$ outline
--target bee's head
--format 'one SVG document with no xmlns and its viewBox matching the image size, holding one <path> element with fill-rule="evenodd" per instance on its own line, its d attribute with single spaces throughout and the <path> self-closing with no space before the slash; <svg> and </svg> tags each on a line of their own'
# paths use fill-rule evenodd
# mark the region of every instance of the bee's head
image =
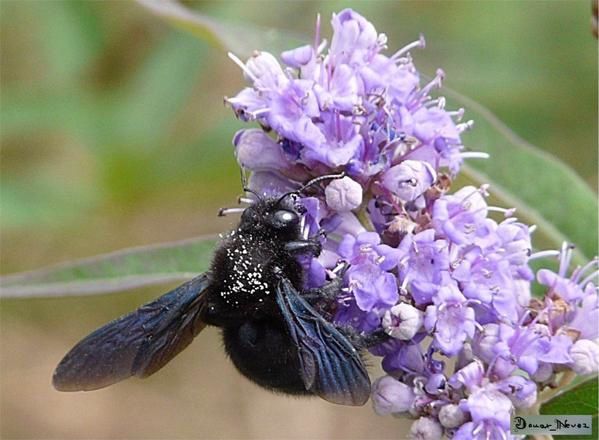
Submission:
<svg viewBox="0 0 599 440">
<path fill-rule="evenodd" d="M 245 197 L 240 198 L 240 202 L 249 203 L 247 207 L 221 209 L 218 215 L 226 215 L 227 213 L 242 212 L 239 228 L 248 233 L 264 234 L 274 237 L 293 239 L 300 236 L 302 217 L 306 210 L 298 201 L 304 190 L 324 180 L 336 179 L 344 177 L 346 173 L 341 174 L 320 176 L 311 180 L 297 190 L 286 193 L 278 197 L 263 197 L 246 186 L 243 190 L 254 195 L 253 199 Z"/>
<path fill-rule="evenodd" d="M 278 236 L 283 236 L 296 237 L 300 232 L 301 217 L 304 212 L 304 208 L 296 202 L 298 198 L 296 194 L 290 194 L 284 197 L 260 199 L 246 208 L 242 213 L 240 227 L 249 232 L 257 232 L 271 234 Z"/>
</svg>

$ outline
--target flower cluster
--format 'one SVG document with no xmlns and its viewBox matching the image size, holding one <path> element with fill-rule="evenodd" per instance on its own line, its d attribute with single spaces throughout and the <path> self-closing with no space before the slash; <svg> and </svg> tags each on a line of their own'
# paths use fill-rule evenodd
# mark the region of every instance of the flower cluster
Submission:
<svg viewBox="0 0 599 440">
<path fill-rule="evenodd" d="M 406 414 L 416 419 L 412 427 L 413 438 L 436 439 L 444 434 L 457 439 L 482 438 L 509 438 L 510 413 L 536 404 L 538 391 L 553 385 L 557 374 L 569 370 L 579 374 L 596 373 L 599 367 L 598 331 L 599 305 L 595 286 L 597 259 L 567 277 L 572 251 L 567 245 L 561 252 L 531 253 L 531 228 L 517 221 L 513 211 L 488 205 L 488 186 L 468 186 L 450 193 L 450 186 L 464 159 L 486 156 L 481 153 L 464 151 L 460 135 L 473 124 L 461 121 L 463 110 L 446 110 L 444 98 L 430 96 L 441 84 L 442 70 L 424 86 L 409 51 L 424 47 L 423 37 L 390 55 L 385 55 L 387 38 L 358 13 L 348 9 L 332 16 L 333 34 L 330 45 L 320 38 L 319 20 L 314 43 L 281 53 L 281 63 L 268 52 L 257 52 L 245 63 L 230 55 L 242 68 L 250 86 L 226 101 L 242 121 L 256 121 L 260 127 L 238 131 L 233 141 L 239 165 L 251 171 L 250 188 L 258 193 L 276 194 L 295 189 L 310 178 L 343 172 L 345 177 L 326 181 L 323 187 L 300 200 L 305 209 L 304 226 L 306 237 L 326 231 L 322 255 L 307 262 L 307 288 L 322 285 L 339 260 L 349 263 L 336 307 L 335 322 L 366 333 L 384 330 L 390 339 L 370 350 L 381 358 L 386 375 L 375 381 L 372 391 L 373 407 L 378 414 Z M 535 275 L 529 266 L 530 259 L 560 254 L 559 272 L 541 270 Z M 536 281 L 548 289 L 543 299 L 531 297 L 531 285 Z"/>
</svg>

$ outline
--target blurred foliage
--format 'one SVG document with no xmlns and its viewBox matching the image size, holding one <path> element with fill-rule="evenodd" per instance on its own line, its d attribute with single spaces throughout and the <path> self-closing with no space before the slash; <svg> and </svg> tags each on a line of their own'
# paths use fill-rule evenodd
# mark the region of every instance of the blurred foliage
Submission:
<svg viewBox="0 0 599 440">
<path fill-rule="evenodd" d="M 216 208 L 234 204 L 240 189 L 239 173 L 232 154 L 231 137 L 241 125 L 222 104 L 222 96 L 235 94 L 244 84 L 240 72 L 224 53 L 181 31 L 175 30 L 134 3 L 75 1 L 1 1 L 0 6 L 0 225 L 2 229 L 2 274 L 135 245 L 178 239 L 225 230 L 231 220 L 216 219 Z M 325 2 L 209 1 L 184 3 L 208 16 L 242 28 L 246 22 L 261 28 L 289 30 L 290 35 L 311 35 L 317 11 L 322 14 L 324 35 L 331 35 L 327 23 L 331 13 L 348 6 L 358 10 L 389 36 L 392 49 L 425 34 L 428 48 L 414 53 L 417 67 L 428 73 L 442 66 L 447 75 L 446 84 L 488 107 L 513 130 L 527 140 L 566 161 L 596 192 L 597 172 L 597 48 L 589 27 L 590 7 L 588 0 L 558 0 L 530 2 L 484 1 Z M 140 302 L 140 295 L 115 298 L 2 301 L 2 340 L 11 356 L 2 356 L 3 386 L 2 416 L 2 437 L 100 437 L 115 436 L 109 426 L 119 426 L 118 437 L 156 437 L 157 421 L 130 423 L 129 406 L 110 411 L 116 399 L 106 397 L 103 408 L 112 416 L 104 425 L 100 414 L 68 432 L 64 418 L 71 406 L 53 395 L 48 385 L 52 366 L 75 337 Z M 234 436 L 230 422 L 205 421 L 224 407 L 203 407 L 195 422 L 175 417 L 172 427 L 164 428 L 170 437 L 191 437 L 202 431 Z M 359 430 L 360 417 L 335 425 L 339 437 L 346 423 L 354 437 L 397 438 L 397 431 Z M 258 438 L 292 435 L 286 425 L 278 431 L 270 426 L 253 431 Z M 569 212 L 581 231 L 598 229 L 592 218 Z M 33 362 L 24 355 L 45 346 L 33 361 L 44 371 L 34 376 L 26 367 Z M 172 394 L 196 403 L 196 397 L 181 384 Z M 241 428 L 260 423 L 260 415 L 248 416 Z M 219 403 L 228 406 L 225 391 L 212 394 Z M 520 181 L 535 185 L 535 169 Z M 564 201 L 572 195 L 572 188 L 563 188 Z M 127 389 L 133 397 L 139 390 L 133 385 Z M 29 379 L 41 376 L 39 388 Z M 11 390 L 19 390 L 23 397 L 17 400 Z M 326 429 L 320 437 L 335 438 Z M 156 408 L 168 409 L 150 398 Z M 548 200 L 550 204 L 560 206 L 560 200 Z M 61 403 L 51 409 L 46 402 Z"/>
</svg>

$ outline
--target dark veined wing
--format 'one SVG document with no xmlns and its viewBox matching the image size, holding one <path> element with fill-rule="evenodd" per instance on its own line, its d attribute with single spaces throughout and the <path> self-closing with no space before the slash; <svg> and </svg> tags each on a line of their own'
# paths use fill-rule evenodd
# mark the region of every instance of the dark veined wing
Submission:
<svg viewBox="0 0 599 440">
<path fill-rule="evenodd" d="M 88 391 L 105 387 L 132 376 L 146 377 L 156 372 L 186 347 L 205 326 L 200 317 L 205 304 L 205 292 L 210 283 L 209 274 L 202 274 L 131 313 L 123 316 L 103 326 L 86 337 L 68 352 L 56 368 L 53 378 L 54 387 L 61 391 Z"/>
<path fill-rule="evenodd" d="M 301 375 L 307 390 L 330 402 L 345 405 L 364 405 L 369 397 L 371 387 L 369 377 L 358 352 L 348 339 L 311 307 L 307 301 L 300 296 L 289 280 L 283 278 L 279 283 L 276 294 L 277 303 L 282 313 L 290 335 L 297 348 L 301 367 Z"/>
</svg>

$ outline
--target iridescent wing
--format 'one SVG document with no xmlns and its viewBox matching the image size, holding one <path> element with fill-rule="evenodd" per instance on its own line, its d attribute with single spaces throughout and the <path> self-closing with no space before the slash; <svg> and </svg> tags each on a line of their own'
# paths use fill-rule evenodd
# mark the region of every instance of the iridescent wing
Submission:
<svg viewBox="0 0 599 440">
<path fill-rule="evenodd" d="M 289 334 L 297 348 L 301 367 L 301 375 L 306 389 L 326 400 L 334 403 L 346 405 L 364 405 L 369 398 L 371 385 L 368 374 L 364 366 L 359 353 L 346 337 L 314 310 L 307 301 L 300 296 L 289 280 L 283 278 L 279 283 L 276 294 L 276 300 L 286 323 Z"/>
<path fill-rule="evenodd" d="M 209 274 L 202 274 L 131 313 L 123 316 L 107 324 L 90 334 L 69 351 L 56 368 L 53 378 L 54 387 L 61 391 L 88 391 L 105 387 L 132 376 L 146 377 L 156 372 L 190 344 L 193 339 L 205 326 L 200 317 L 205 304 L 206 290 L 210 283 Z"/>
</svg>

